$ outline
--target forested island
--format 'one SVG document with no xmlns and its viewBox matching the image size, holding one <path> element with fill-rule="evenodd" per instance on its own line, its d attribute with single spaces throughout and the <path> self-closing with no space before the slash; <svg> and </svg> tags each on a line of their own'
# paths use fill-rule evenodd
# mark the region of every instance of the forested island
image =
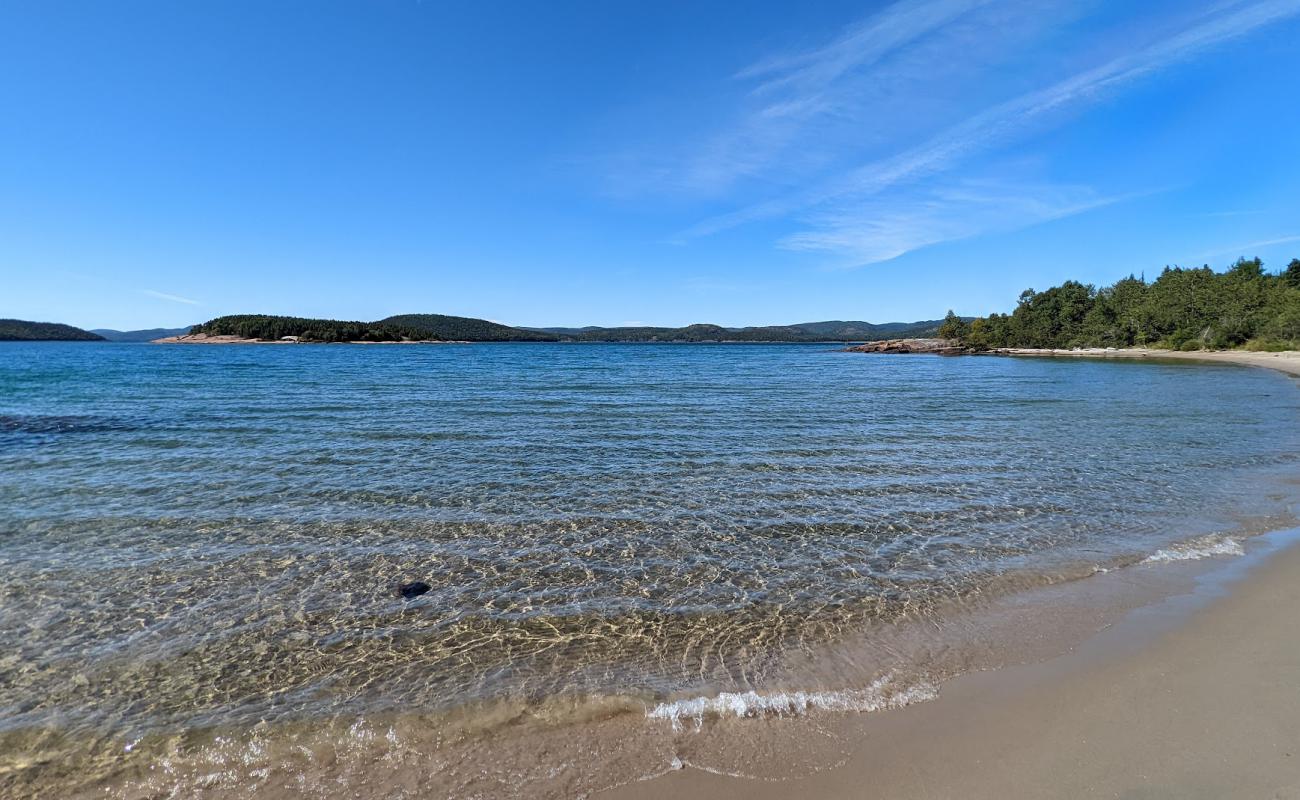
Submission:
<svg viewBox="0 0 1300 800">
<path fill-rule="evenodd" d="M 415 331 L 437 340 L 486 342 L 499 341 L 555 341 L 557 337 L 547 333 L 513 327 L 481 319 L 435 314 L 406 314 L 388 317 L 374 324 L 382 326 L 390 326 L 403 330 Z"/>
<path fill-rule="evenodd" d="M 984 351 L 1011 348 L 1053 349 L 1150 347 L 1186 351 L 1237 348 L 1272 350 L 1300 349 L 1300 259 L 1292 260 L 1283 270 L 1268 272 L 1259 258 L 1239 260 L 1221 273 L 1209 268 L 1168 267 L 1152 282 L 1132 275 L 1102 288 L 1071 280 L 1043 291 L 1025 290 L 1011 314 L 996 313 L 982 318 L 960 317 L 950 310 L 943 320 L 875 324 L 857 321 L 828 321 L 772 326 L 728 327 L 708 324 L 668 327 L 521 328 L 475 318 L 433 314 L 403 314 L 369 322 L 268 315 L 228 315 L 191 327 L 185 336 L 166 329 L 132 332 L 104 331 L 108 339 L 145 341 L 153 334 L 172 335 L 169 341 L 425 342 L 882 342 L 862 349 L 872 352 Z M 105 337 L 70 325 L 0 319 L 0 340 L 103 341 Z"/>
<path fill-rule="evenodd" d="M 1292 260 L 1286 268 L 1276 273 L 1267 272 L 1261 259 L 1241 259 L 1221 273 L 1206 266 L 1195 268 L 1168 267 L 1152 283 L 1132 275 L 1101 289 L 1072 280 L 1040 292 L 1030 289 L 1023 292 L 1013 312 L 966 320 L 950 312 L 938 329 L 938 337 L 956 341 L 969 350 L 982 351 L 1003 348 L 1151 347 L 1186 351 L 1237 348 L 1277 351 L 1300 348 L 1300 259 Z"/>
<path fill-rule="evenodd" d="M 268 315 L 228 315 L 197 325 L 190 329 L 190 336 L 233 337 L 249 340 L 274 341 L 289 339 L 306 342 L 370 342 L 437 341 L 440 337 L 415 328 L 377 322 L 348 321 Z"/>
<path fill-rule="evenodd" d="M 677 328 L 651 327 L 519 328 L 480 319 L 432 314 L 395 315 L 373 322 L 345 321 L 265 315 L 236 315 L 220 317 L 190 328 L 190 336 L 225 337 L 259 341 L 342 342 L 460 341 L 469 342 L 852 342 L 911 336 L 934 336 L 940 320 L 876 324 L 854 321 L 830 321 L 781 326 L 730 328 L 704 323 Z"/>
<path fill-rule="evenodd" d="M 0 341 L 105 341 L 102 336 L 73 326 L 57 323 L 37 322 L 13 319 L 0 319 Z"/>
</svg>

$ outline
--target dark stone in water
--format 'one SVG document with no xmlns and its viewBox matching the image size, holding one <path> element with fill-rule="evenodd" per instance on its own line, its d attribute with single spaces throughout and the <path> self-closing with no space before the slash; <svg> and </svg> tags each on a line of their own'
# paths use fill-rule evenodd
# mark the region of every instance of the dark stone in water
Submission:
<svg viewBox="0 0 1300 800">
<path fill-rule="evenodd" d="M 398 584 L 398 592 L 401 597 L 408 600 L 413 599 L 430 591 L 431 587 L 429 584 L 418 581 Z"/>
</svg>

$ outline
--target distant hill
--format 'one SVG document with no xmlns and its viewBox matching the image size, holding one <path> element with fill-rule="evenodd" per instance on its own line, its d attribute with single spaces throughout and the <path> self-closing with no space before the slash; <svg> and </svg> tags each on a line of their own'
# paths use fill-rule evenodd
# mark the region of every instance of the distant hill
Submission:
<svg viewBox="0 0 1300 800">
<path fill-rule="evenodd" d="M 116 342 L 149 342 L 161 338 L 182 335 L 188 333 L 194 325 L 181 328 L 158 328 L 141 330 L 121 331 L 110 329 L 91 329 L 90 332 L 98 335 L 109 341 Z"/>
<path fill-rule="evenodd" d="M 341 342 L 364 341 L 373 342 L 418 340 L 436 340 L 443 338 L 428 332 L 381 322 L 374 323 L 265 315 L 232 315 L 217 318 L 191 328 L 189 333 L 243 337 L 248 339 L 277 340 L 291 336 L 307 342 Z"/>
<path fill-rule="evenodd" d="M 27 321 L 11 319 L 0 319 L 0 340 L 7 341 L 104 341 L 103 337 L 91 332 L 65 324 Z"/>
<path fill-rule="evenodd" d="M 925 338 L 934 336 L 942 320 L 874 324 L 860 321 L 827 321 L 775 326 L 727 327 L 704 323 L 678 327 L 582 327 L 530 328 L 514 327 L 481 319 L 435 314 L 400 314 L 372 322 L 355 322 L 260 315 L 237 315 L 218 318 L 192 328 L 191 332 L 261 339 L 278 339 L 289 336 L 316 342 L 428 340 L 486 342 L 860 342 L 899 338 Z M 104 335 L 141 335 L 134 341 L 154 339 L 186 332 L 162 330 L 124 333 L 103 330 Z"/>
<path fill-rule="evenodd" d="M 480 319 L 434 314 L 405 314 L 393 316 L 377 321 L 375 325 L 385 325 L 420 331 L 439 339 L 467 341 L 558 341 L 560 337 L 552 333 L 513 327 Z"/>
<path fill-rule="evenodd" d="M 839 340 L 878 340 L 890 338 L 924 338 L 936 331 L 942 320 L 926 320 L 914 322 L 899 322 L 873 323 L 858 321 L 830 321 L 801 323 L 789 326 L 817 336 L 823 336 Z"/>
<path fill-rule="evenodd" d="M 521 327 L 524 330 L 547 333 L 552 333 L 561 336 L 570 336 L 582 334 L 586 332 L 603 330 L 598 326 L 586 326 L 584 327 Z"/>
<path fill-rule="evenodd" d="M 657 327 L 623 327 L 605 328 L 593 326 L 578 328 L 540 328 L 531 330 L 553 334 L 566 341 L 665 342 L 763 342 L 872 341 L 895 338 L 922 338 L 933 336 L 942 320 L 928 320 L 916 322 L 894 322 L 878 324 L 856 321 L 832 321 L 801 323 L 792 325 L 731 328 L 707 324 L 695 324 L 679 328 Z"/>
</svg>

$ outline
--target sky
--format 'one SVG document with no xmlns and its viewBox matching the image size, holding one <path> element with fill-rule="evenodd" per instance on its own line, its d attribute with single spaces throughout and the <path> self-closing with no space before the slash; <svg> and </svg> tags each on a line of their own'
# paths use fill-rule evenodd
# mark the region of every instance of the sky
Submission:
<svg viewBox="0 0 1300 800">
<path fill-rule="evenodd" d="M 1011 310 L 1020 291 L 1077 279 L 1102 286 L 1132 273 L 1154 278 L 1165 265 L 1225 267 L 1240 256 L 1259 257 L 1276 270 L 1300 250 L 1300 0 L 900 0 L 896 2 L 442 2 L 411 0 L 0 1 L 0 315 L 100 328 L 179 327 L 234 312 L 371 320 L 398 313 L 446 313 L 532 326 L 589 325 L 780 324 L 829 319 L 903 321 Z"/>
</svg>

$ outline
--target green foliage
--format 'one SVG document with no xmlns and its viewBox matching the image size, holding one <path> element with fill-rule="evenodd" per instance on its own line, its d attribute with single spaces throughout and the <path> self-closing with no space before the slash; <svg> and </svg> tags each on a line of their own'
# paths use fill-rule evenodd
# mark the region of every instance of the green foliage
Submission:
<svg viewBox="0 0 1300 800">
<path fill-rule="evenodd" d="M 306 342 L 342 342 L 359 341 L 376 342 L 414 340 L 437 340 L 441 337 L 416 329 L 386 324 L 262 315 L 233 315 L 218 318 L 193 327 L 191 333 L 236 336 L 244 338 L 273 341 L 292 336 Z"/>
<path fill-rule="evenodd" d="M 964 340 L 968 335 L 969 331 L 969 327 L 966 322 L 956 315 L 954 311 L 950 309 L 947 313 L 943 321 L 937 329 L 937 334 L 939 338 L 958 340 Z"/>
<path fill-rule="evenodd" d="M 1285 270 L 1282 275 L 1283 281 L 1292 288 L 1300 289 L 1300 259 L 1293 259 Z"/>
<path fill-rule="evenodd" d="M 508 326 L 480 319 L 431 314 L 397 315 L 369 323 L 261 315 L 237 315 L 218 318 L 192 328 L 191 332 L 275 341 L 288 336 L 311 342 L 379 341 L 425 340 L 487 342 L 789 342 L 866 341 L 891 338 L 924 338 L 934 336 L 940 321 L 873 324 L 861 322 L 832 321 L 780 326 L 729 328 L 708 324 L 696 324 L 679 328 L 651 327 L 557 329 L 527 329 Z"/>
<path fill-rule="evenodd" d="M 559 332 L 565 341 L 597 342 L 846 342 L 869 341 L 896 338 L 927 338 L 935 335 L 939 321 L 875 324 L 860 322 L 828 321 L 790 325 L 729 328 L 711 324 L 694 324 L 679 328 L 657 327 L 586 328 Z"/>
<path fill-rule="evenodd" d="M 425 337 L 453 341 L 558 341 L 559 337 L 551 333 L 516 328 L 480 319 L 432 314 L 409 314 L 388 317 L 373 324 L 419 331 L 431 336 Z"/>
<path fill-rule="evenodd" d="M 1300 346 L 1300 258 L 1278 274 L 1269 274 L 1259 259 L 1241 259 L 1221 274 L 1206 266 L 1190 269 L 1167 267 L 1153 283 L 1130 276 L 1100 290 L 1071 280 L 1042 292 L 1024 291 L 1012 315 L 996 314 L 972 321 L 959 338 L 966 346 L 978 349 L 1009 347 L 1044 348 L 1158 346 L 1184 350 L 1235 348 L 1256 340 L 1271 347 Z"/>
<path fill-rule="evenodd" d="M 0 319 L 0 341 L 105 341 L 102 336 L 66 324 L 35 322 L 12 319 Z"/>
</svg>

